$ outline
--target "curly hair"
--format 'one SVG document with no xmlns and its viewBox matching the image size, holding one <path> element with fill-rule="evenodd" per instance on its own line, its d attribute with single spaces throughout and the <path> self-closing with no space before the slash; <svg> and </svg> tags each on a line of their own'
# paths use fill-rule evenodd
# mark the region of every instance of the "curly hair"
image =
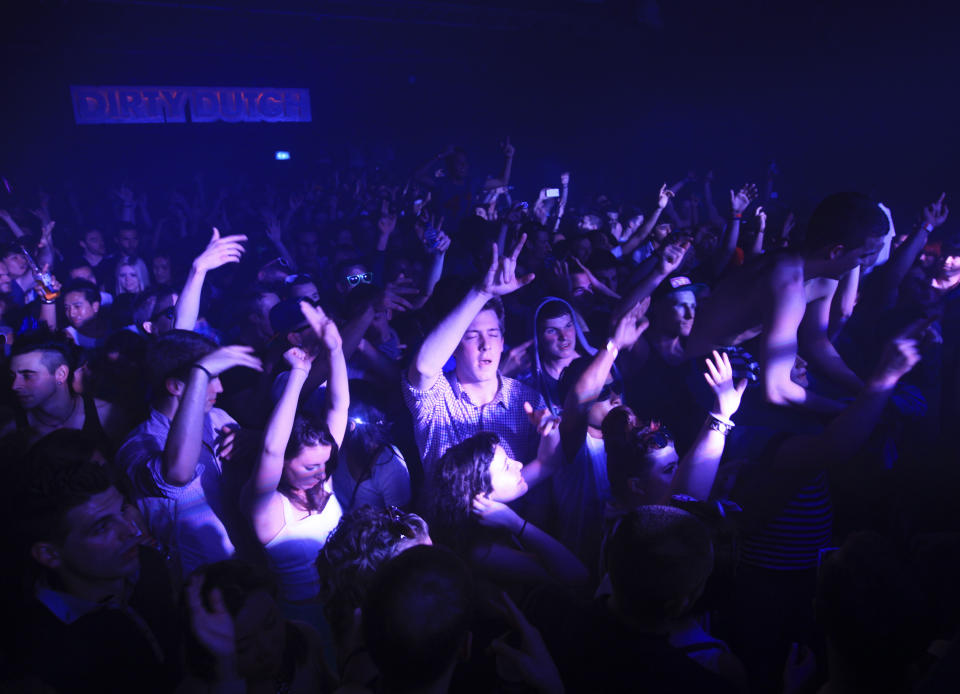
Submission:
<svg viewBox="0 0 960 694">
<path fill-rule="evenodd" d="M 468 544 L 473 528 L 473 500 L 479 494 L 492 492 L 490 468 L 500 437 L 493 432 L 481 432 L 449 448 L 437 462 L 426 480 L 421 498 L 420 507 L 436 538 L 449 547 L 460 550 Z"/>
<path fill-rule="evenodd" d="M 361 606 L 373 577 L 380 566 L 412 545 L 423 543 L 430 538 L 427 524 L 420 516 L 395 509 L 388 509 L 365 506 L 352 510 L 343 516 L 318 555 L 316 565 L 321 584 L 320 599 L 324 603 L 326 616 L 338 637 L 347 633 L 354 609 Z"/>
</svg>

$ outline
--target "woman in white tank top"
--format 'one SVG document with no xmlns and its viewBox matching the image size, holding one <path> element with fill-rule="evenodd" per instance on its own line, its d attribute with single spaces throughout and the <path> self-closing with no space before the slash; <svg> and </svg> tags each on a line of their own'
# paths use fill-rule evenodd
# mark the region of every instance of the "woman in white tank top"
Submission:
<svg viewBox="0 0 960 694">
<path fill-rule="evenodd" d="M 312 329 L 312 334 L 304 335 L 304 348 L 293 347 L 283 355 L 291 368 L 284 390 L 268 421 L 258 465 L 243 490 L 243 507 L 250 517 L 258 538 L 264 546 L 280 584 L 282 598 L 292 603 L 313 600 L 319 591 L 319 580 L 315 566 L 316 556 L 342 515 L 340 505 L 333 493 L 332 475 L 346 428 L 349 399 L 347 372 L 340 335 L 333 321 L 311 305 L 302 301 L 301 308 Z M 328 370 L 327 405 L 325 421 L 319 428 L 305 418 L 296 415 L 297 402 L 314 360 L 310 353 L 312 347 L 318 347 L 327 362 Z"/>
</svg>

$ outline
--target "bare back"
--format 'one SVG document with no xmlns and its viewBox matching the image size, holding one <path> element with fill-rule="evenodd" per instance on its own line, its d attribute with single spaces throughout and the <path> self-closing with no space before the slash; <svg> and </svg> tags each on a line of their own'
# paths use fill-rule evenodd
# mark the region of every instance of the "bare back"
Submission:
<svg viewBox="0 0 960 694">
<path fill-rule="evenodd" d="M 686 357 L 702 356 L 718 346 L 737 345 L 762 333 L 764 324 L 768 323 L 775 304 L 784 299 L 783 293 L 802 293 L 802 302 L 809 303 L 833 293 L 837 280 L 821 278 L 805 279 L 803 259 L 796 253 L 781 252 L 766 254 L 728 273 L 714 288 L 710 297 L 699 303 L 692 331 L 686 343 Z"/>
</svg>

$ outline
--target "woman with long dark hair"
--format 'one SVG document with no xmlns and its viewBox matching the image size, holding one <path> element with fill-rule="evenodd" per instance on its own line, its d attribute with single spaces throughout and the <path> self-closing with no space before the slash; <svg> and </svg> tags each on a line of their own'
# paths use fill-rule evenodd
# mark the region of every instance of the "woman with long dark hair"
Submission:
<svg viewBox="0 0 960 694">
<path fill-rule="evenodd" d="M 521 517 L 506 504 L 526 494 L 527 485 L 521 474 L 523 463 L 508 458 L 496 433 L 481 432 L 448 449 L 428 476 L 421 499 L 422 516 L 429 523 L 432 539 L 453 549 L 469 562 L 476 572 L 502 587 L 513 585 L 533 586 L 545 583 L 558 583 L 571 586 L 582 586 L 589 580 L 589 574 L 578 558 L 558 541 Z"/>
</svg>

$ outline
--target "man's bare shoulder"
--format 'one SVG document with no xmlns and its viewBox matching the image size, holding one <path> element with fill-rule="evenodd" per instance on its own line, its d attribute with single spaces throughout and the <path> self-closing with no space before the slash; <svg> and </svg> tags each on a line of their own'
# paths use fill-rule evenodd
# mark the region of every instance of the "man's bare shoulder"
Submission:
<svg viewBox="0 0 960 694">
<path fill-rule="evenodd" d="M 771 255 L 765 276 L 772 287 L 779 288 L 791 287 L 801 288 L 804 281 L 804 261 L 800 255 L 788 252 L 783 252 Z"/>
</svg>

